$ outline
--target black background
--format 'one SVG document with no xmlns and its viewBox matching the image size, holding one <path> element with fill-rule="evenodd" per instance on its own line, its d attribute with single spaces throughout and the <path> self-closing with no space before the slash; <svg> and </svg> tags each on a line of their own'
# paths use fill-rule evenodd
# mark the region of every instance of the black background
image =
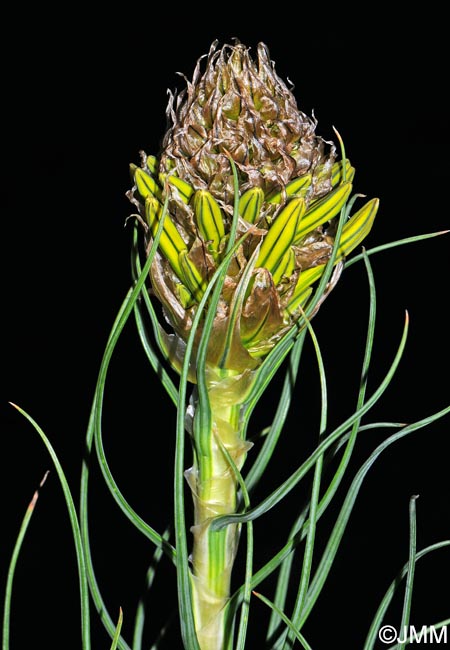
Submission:
<svg viewBox="0 0 450 650">
<path fill-rule="evenodd" d="M 446 97 L 447 58 L 443 19 L 430 5 L 399 20 L 365 10 L 364 16 L 303 6 L 290 13 L 277 6 L 270 10 L 248 9 L 248 18 L 239 17 L 240 7 L 146 8 L 131 5 L 94 17 L 87 11 L 10 14 L 3 27 L 2 172 L 2 310 L 3 338 L 1 591 L 5 586 L 7 564 L 27 505 L 46 470 L 50 469 L 20 555 L 13 596 L 11 648 L 81 648 L 76 564 L 68 517 L 56 472 L 44 446 L 28 422 L 7 403 L 13 401 L 31 414 L 46 432 L 64 468 L 77 504 L 85 435 L 96 378 L 108 333 L 130 284 L 129 253 L 132 229 L 124 223 L 132 208 L 125 196 L 129 186 L 128 163 L 138 163 L 140 149 L 156 154 L 165 128 L 166 90 L 185 85 L 177 70 L 190 77 L 196 61 L 217 37 L 222 44 L 235 37 L 255 49 L 259 40 L 267 44 L 280 76 L 291 80 L 300 109 L 317 117 L 319 135 L 332 139 L 334 125 L 344 139 L 347 154 L 356 168 L 355 191 L 382 199 L 367 249 L 396 239 L 448 229 L 448 108 Z M 359 650 L 382 595 L 408 556 L 408 501 L 413 494 L 417 499 L 418 549 L 450 537 L 448 449 L 449 416 L 389 448 L 371 469 L 363 485 L 328 582 L 303 632 L 315 650 L 342 647 Z M 406 353 L 390 386 L 365 421 L 413 422 L 440 410 L 449 403 L 448 290 L 450 239 L 446 235 L 372 256 L 379 310 L 368 394 L 383 380 L 400 340 L 406 309 L 411 321 Z M 130 320 L 119 342 L 107 384 L 104 418 L 104 443 L 111 470 L 125 497 L 142 517 L 160 531 L 171 517 L 175 412 L 151 370 Z M 314 321 L 327 372 L 330 410 L 329 431 L 350 415 L 355 405 L 368 310 L 368 287 L 362 263 L 348 269 Z M 92 472 L 91 527 L 98 578 L 113 618 L 124 608 L 124 632 L 130 644 L 134 609 L 154 549 L 119 512 L 94 465 Z M 267 494 L 294 470 L 313 446 L 318 432 L 319 384 L 310 344 L 283 439 L 259 496 Z M 412 622 L 419 626 L 448 618 L 450 551 L 442 550 L 418 563 Z M 306 486 L 255 525 L 259 562 L 283 543 L 290 519 L 304 501 Z M 317 531 L 318 555 L 326 540 L 352 476 L 388 431 L 381 429 L 361 434 L 347 478 Z M 174 604 L 175 571 L 164 561 L 149 605 L 148 648 L 157 626 Z M 270 422 L 280 381 L 273 381 L 255 415 L 252 434 Z M 263 647 L 259 631 L 267 610 L 256 601 L 250 615 L 252 648 Z M 93 648 L 109 648 L 110 642 L 93 612 Z M 386 624 L 398 625 L 401 599 L 386 616 Z M 166 647 L 182 648 L 175 633 Z M 271 598 L 272 584 L 258 588 Z"/>
</svg>

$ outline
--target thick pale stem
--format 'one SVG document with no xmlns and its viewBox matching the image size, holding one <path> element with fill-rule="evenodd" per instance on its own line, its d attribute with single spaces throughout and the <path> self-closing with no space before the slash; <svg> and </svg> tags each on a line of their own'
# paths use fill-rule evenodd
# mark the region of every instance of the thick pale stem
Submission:
<svg viewBox="0 0 450 650">
<path fill-rule="evenodd" d="M 238 468 L 242 467 L 249 444 L 244 442 L 239 435 L 239 418 L 241 395 L 233 400 L 229 400 L 230 377 L 225 377 L 223 382 L 215 383 L 209 392 L 212 421 L 211 431 L 202 432 L 203 444 L 195 446 L 195 464 L 186 474 L 193 496 L 195 516 L 195 522 L 192 530 L 194 541 L 192 554 L 194 611 L 197 635 L 201 650 L 224 650 L 226 641 L 226 606 L 229 601 L 231 574 L 238 543 L 239 531 L 236 526 L 230 526 L 218 531 L 211 531 L 211 522 L 217 516 L 235 512 L 237 483 L 235 475 L 223 452 L 224 446 Z"/>
</svg>

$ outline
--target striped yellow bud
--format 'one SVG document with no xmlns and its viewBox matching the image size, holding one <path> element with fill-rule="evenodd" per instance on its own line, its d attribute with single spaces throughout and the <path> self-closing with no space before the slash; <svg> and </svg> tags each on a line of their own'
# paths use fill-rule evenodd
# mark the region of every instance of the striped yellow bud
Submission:
<svg viewBox="0 0 450 650">
<path fill-rule="evenodd" d="M 169 262 L 172 268 L 181 281 L 183 278 L 183 272 L 179 263 L 179 256 L 182 251 L 186 250 L 187 247 L 172 221 L 169 214 L 166 214 L 164 218 L 163 230 L 159 242 L 159 247 L 163 255 Z M 161 217 L 162 208 L 158 200 L 150 196 L 145 199 L 145 217 L 154 237 L 156 234 Z"/>
<path fill-rule="evenodd" d="M 311 174 L 306 174 L 293 180 L 285 186 L 284 190 L 276 192 L 270 196 L 266 199 L 268 203 L 273 204 L 279 204 L 286 195 L 286 197 L 295 196 L 305 196 L 308 189 L 311 184 L 312 180 Z"/>
<path fill-rule="evenodd" d="M 138 192 L 144 201 L 148 197 L 153 197 L 161 200 L 162 193 L 161 188 L 151 175 L 146 172 L 140 168 L 136 168 L 134 174 L 134 178 Z"/>
<path fill-rule="evenodd" d="M 354 178 L 355 173 L 355 169 L 351 166 L 350 162 L 347 158 L 344 165 L 343 161 L 339 161 L 333 164 L 331 174 L 331 182 L 333 187 L 342 183 L 347 182 L 352 182 Z M 345 179 L 344 176 L 344 169 L 345 171 Z"/>
<path fill-rule="evenodd" d="M 203 296 L 207 283 L 203 278 L 195 265 L 188 256 L 187 250 L 185 250 L 180 253 L 178 260 L 182 273 L 182 280 L 197 301 L 200 301 Z"/>
<path fill-rule="evenodd" d="M 258 187 L 253 187 L 243 193 L 239 201 L 239 215 L 248 222 L 252 224 L 256 223 L 259 218 L 261 208 L 264 198 L 264 193 L 262 189 Z"/>
<path fill-rule="evenodd" d="M 339 242 L 337 257 L 339 260 L 346 256 L 356 248 L 365 238 L 369 234 L 379 207 L 379 198 L 374 198 L 369 201 L 353 215 L 343 227 L 342 235 Z"/>
<path fill-rule="evenodd" d="M 281 282 L 283 278 L 289 278 L 292 274 L 294 272 L 296 263 L 294 250 L 290 246 L 272 273 L 273 282 L 277 285 Z"/>
<path fill-rule="evenodd" d="M 160 174 L 159 177 L 160 183 L 163 184 L 168 176 L 168 182 L 171 186 L 175 187 L 181 200 L 186 204 L 188 204 L 190 199 L 194 192 L 194 190 L 190 184 L 185 181 L 174 175 Z"/>
<path fill-rule="evenodd" d="M 264 267 L 272 273 L 276 268 L 287 251 L 292 244 L 300 221 L 305 211 L 306 205 L 304 199 L 300 198 L 294 198 L 287 204 L 274 220 L 262 242 L 258 258 L 256 263 L 256 267 Z"/>
<path fill-rule="evenodd" d="M 309 209 L 305 213 L 296 231 L 295 236 L 294 243 L 297 244 L 310 232 L 325 222 L 333 218 L 342 208 L 350 193 L 352 188 L 352 184 L 348 182 L 338 186 L 324 197 L 315 201 Z"/>
<path fill-rule="evenodd" d="M 368 202 L 350 218 L 343 227 L 335 260 L 335 264 L 339 262 L 356 248 L 365 238 L 369 233 L 372 227 L 379 205 L 379 199 L 375 198 Z M 294 291 L 292 298 L 287 307 L 288 312 L 293 313 L 301 303 L 303 294 L 312 284 L 318 280 L 324 271 L 325 265 L 324 264 L 302 271 Z"/>
<path fill-rule="evenodd" d="M 194 197 L 194 210 L 197 227 L 204 241 L 208 243 L 208 249 L 216 261 L 219 256 L 219 246 L 221 241 L 225 234 L 225 228 L 221 209 L 218 203 L 208 191 L 202 190 L 198 190 Z"/>
</svg>

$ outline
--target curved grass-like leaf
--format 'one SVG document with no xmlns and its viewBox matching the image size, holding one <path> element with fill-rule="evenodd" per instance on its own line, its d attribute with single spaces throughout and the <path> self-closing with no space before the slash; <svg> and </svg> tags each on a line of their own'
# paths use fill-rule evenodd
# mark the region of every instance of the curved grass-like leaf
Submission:
<svg viewBox="0 0 450 650">
<path fill-rule="evenodd" d="M 194 423 L 194 439 L 199 448 L 213 442 L 203 437 L 211 433 L 211 411 L 206 383 L 206 363 L 209 340 L 212 332 L 217 307 L 226 273 L 233 254 L 242 243 L 243 237 L 238 242 L 234 241 L 238 220 L 237 202 L 235 199 L 235 209 L 233 217 L 233 223 L 225 257 L 216 270 L 206 288 L 194 317 L 187 342 L 180 380 L 179 396 L 177 408 L 177 434 L 175 468 L 175 525 L 178 555 L 177 570 L 178 591 L 183 642 L 186 648 L 195 650 L 198 646 L 194 623 L 188 559 L 184 505 L 184 443 L 186 396 L 189 368 L 197 329 L 206 305 L 208 305 L 203 325 L 202 335 L 196 358 L 197 398 L 196 417 Z"/>
<path fill-rule="evenodd" d="M 30 415 L 20 407 L 15 404 L 11 403 L 32 425 L 41 438 L 53 462 L 59 478 L 65 499 L 71 525 L 76 554 L 79 581 L 81 614 L 81 630 L 82 650 L 90 650 L 91 646 L 90 640 L 89 591 L 86 566 L 82 540 L 78 518 L 71 491 L 58 457 L 49 440 L 42 429 Z"/>
<path fill-rule="evenodd" d="M 145 594 L 143 594 L 139 600 L 136 612 L 133 636 L 132 650 L 142 650 L 142 641 L 145 619 L 145 598 L 152 586 L 156 575 L 156 569 L 163 555 L 163 551 L 161 547 L 155 549 L 152 561 L 147 571 L 145 585 Z M 169 539 L 169 529 L 167 529 L 163 535 L 164 539 Z"/>
<path fill-rule="evenodd" d="M 89 469 L 88 462 L 94 440 L 99 463 L 105 482 L 117 504 L 133 525 L 151 540 L 157 547 L 161 547 L 174 563 L 176 556 L 175 549 L 156 531 L 142 520 L 124 498 L 114 480 L 109 469 L 104 453 L 101 436 L 101 424 L 103 395 L 109 364 L 116 344 L 143 286 L 155 252 L 164 223 L 164 214 L 160 222 L 149 256 L 140 276 L 136 282 L 134 288 L 130 289 L 120 308 L 110 333 L 106 346 L 100 368 L 86 436 L 86 459 L 83 463 L 80 484 L 80 525 L 82 542 L 85 553 L 87 576 L 92 597 L 101 621 L 112 638 L 114 638 L 116 627 L 103 600 L 96 578 L 90 552 L 88 516 L 88 489 Z M 118 643 L 119 650 L 130 650 L 128 644 L 120 636 Z"/>
<path fill-rule="evenodd" d="M 247 407 L 243 414 L 243 421 L 247 422 L 252 412 L 275 373 L 292 347 L 294 339 L 300 334 L 298 327 L 294 326 L 268 355 L 258 370 L 260 380 L 253 388 L 247 400 Z M 345 261 L 345 269 L 369 256 L 397 246 L 412 243 L 449 233 L 450 230 L 446 230 L 407 238 L 388 243 L 365 250 L 360 254 L 355 255 Z M 305 312 L 306 317 L 312 313 L 330 278 L 334 261 L 333 256 L 328 262 L 323 273 L 319 284 L 314 294 L 315 300 L 309 304 Z M 346 205 L 339 225 L 343 225 L 348 216 L 354 201 L 358 197 L 354 195 Z M 339 234 L 338 229 L 336 241 Z"/>
<path fill-rule="evenodd" d="M 365 476 L 373 464 L 383 451 L 396 441 L 450 413 L 450 405 L 440 411 L 419 421 L 405 427 L 401 431 L 394 434 L 380 444 L 361 467 L 357 473 L 350 487 L 334 527 L 310 588 L 299 626 L 303 625 L 312 609 L 321 591 L 330 570 L 358 494 Z"/>
<path fill-rule="evenodd" d="M 119 640 L 123 622 L 123 613 L 122 608 L 119 608 L 119 614 L 118 621 L 116 627 L 116 628 L 112 642 L 111 649 L 109 650 L 116 650 L 118 645 Z"/>
<path fill-rule="evenodd" d="M 235 191 L 235 196 L 233 218 L 225 256 L 222 262 L 216 270 L 208 286 L 208 291 L 201 301 L 192 326 L 189 339 L 193 343 L 200 317 L 206 304 L 206 298 L 211 290 L 212 294 L 207 309 L 200 343 L 198 349 L 196 361 L 197 379 L 198 403 L 194 433 L 199 448 L 204 444 L 199 438 L 205 434 L 211 432 L 211 412 L 206 384 L 206 362 L 209 343 L 220 297 L 227 270 L 231 261 L 233 254 L 242 243 L 243 237 L 236 243 L 236 235 L 239 216 L 238 209 L 238 201 L 236 197 L 239 197 L 237 174 L 234 162 L 230 157 L 230 162 L 233 170 Z M 223 354 L 226 358 L 226 349 Z"/>
<path fill-rule="evenodd" d="M 378 638 L 378 632 L 385 615 L 392 600 L 403 579 L 407 576 L 409 567 L 409 560 L 402 568 L 397 577 L 393 580 L 385 594 L 379 606 L 372 622 L 364 644 L 363 650 L 373 650 Z M 430 553 L 445 547 L 450 547 L 450 540 L 445 540 L 424 548 L 415 555 L 415 563 L 419 560 Z M 432 626 L 436 629 L 441 626 L 450 624 L 450 619 Z M 397 644 L 389 650 L 400 649 Z"/>
<path fill-rule="evenodd" d="M 314 470 L 311 495 L 309 502 L 309 524 L 306 536 L 306 540 L 303 558 L 301 574 L 293 611 L 290 619 L 294 625 L 294 629 L 290 628 L 285 642 L 283 647 L 292 648 L 296 635 L 294 633 L 296 621 L 303 607 L 303 603 L 306 597 L 310 579 L 311 572 L 315 538 L 317 515 L 324 457 L 322 454 L 317 459 Z M 319 433 L 319 440 L 323 438 L 327 423 L 327 412 L 328 408 L 327 395 L 327 389 L 324 365 L 318 341 L 311 324 L 306 319 L 306 324 L 315 349 L 319 373 L 321 389 L 321 409 Z"/>
<path fill-rule="evenodd" d="M 233 650 L 244 650 L 248 623 L 251 594 L 251 585 L 253 561 L 253 547 L 254 543 L 253 534 L 253 525 L 251 521 L 246 524 L 247 538 L 247 546 L 245 572 L 245 578 L 243 586 L 243 600 L 241 610 L 237 641 Z M 217 438 L 217 442 L 221 450 L 234 474 L 242 492 L 245 508 L 249 508 L 250 504 L 249 497 L 243 477 L 226 448 L 223 444 L 221 440 Z M 233 612 L 233 604 L 229 600 L 229 611 Z"/>
<path fill-rule="evenodd" d="M 253 508 L 245 514 L 225 515 L 219 517 L 210 525 L 216 530 L 231 523 L 242 523 L 258 517 L 264 514 L 282 500 L 297 484 L 315 463 L 320 456 L 347 430 L 371 408 L 381 396 L 389 384 L 397 368 L 403 353 L 406 342 L 408 327 L 408 318 L 406 318 L 405 325 L 401 341 L 393 362 L 386 376 L 378 388 L 361 408 L 356 410 L 354 414 L 350 417 L 324 440 L 301 466 L 273 492 L 267 497 L 257 506 Z"/>
<path fill-rule="evenodd" d="M 364 255 L 369 287 L 369 311 L 367 332 L 363 362 L 361 372 L 361 378 L 356 407 L 356 411 L 363 407 L 366 393 L 368 378 L 373 346 L 376 314 L 376 296 L 374 279 L 370 263 L 368 257 Z M 345 450 L 339 465 L 321 501 L 321 508 L 325 509 L 331 501 L 337 490 L 344 476 L 349 463 L 355 445 L 357 434 L 363 428 L 360 427 L 361 417 L 353 422 L 351 432 L 347 442 Z M 391 426 L 404 426 L 400 424 L 387 423 Z M 340 440 L 336 445 L 340 446 Z"/>
<path fill-rule="evenodd" d="M 9 650 L 10 626 L 10 618 L 12 591 L 15 571 L 21 548 L 32 516 L 34 512 L 39 495 L 39 489 L 43 486 L 48 474 L 48 470 L 40 483 L 38 488 L 35 492 L 28 506 L 21 524 L 8 568 L 4 602 L 4 611 L 2 633 L 2 650 Z"/>
<path fill-rule="evenodd" d="M 290 353 L 289 362 L 276 412 L 271 426 L 262 446 L 249 471 L 245 479 L 246 486 L 249 493 L 257 485 L 265 470 L 271 458 L 283 429 L 286 419 L 288 415 L 293 395 L 294 387 L 299 370 L 301 354 L 306 333 L 305 329 L 294 343 Z M 243 420 L 243 428 L 246 428 L 251 414 L 247 408 L 246 416 Z"/>
<path fill-rule="evenodd" d="M 211 415 L 208 396 L 205 383 L 205 374 L 207 343 L 211 332 L 217 304 L 220 295 L 221 287 L 227 268 L 232 256 L 242 242 L 242 237 L 229 251 L 217 269 L 206 287 L 193 320 L 185 351 L 179 385 L 177 411 L 176 430 L 175 465 L 174 493 L 175 497 L 175 528 L 177 555 L 177 573 L 178 593 L 180 608 L 180 619 L 185 647 L 194 650 L 198 650 L 198 643 L 194 625 L 189 570 L 184 503 L 184 442 L 186 399 L 189 370 L 196 332 L 211 292 L 213 292 L 206 315 L 202 335 L 202 339 L 197 355 L 197 389 L 201 406 L 197 425 L 201 433 L 202 429 L 209 426 Z"/>
<path fill-rule="evenodd" d="M 291 530 L 291 534 L 286 544 L 265 564 L 253 575 L 252 584 L 253 589 L 259 585 L 273 573 L 291 554 L 293 550 L 305 537 L 307 529 L 307 525 L 306 518 L 308 513 L 309 505 L 307 504 L 303 509 L 298 517 Z M 405 426 L 405 424 L 380 422 L 366 425 L 360 427 L 360 431 L 383 428 L 396 428 Z M 335 455 L 342 446 L 347 443 L 352 434 L 351 431 L 343 435 L 331 449 Z M 231 599 L 240 602 L 242 599 L 242 587 L 236 590 Z M 325 499 L 325 494 L 319 506 L 317 520 L 323 513 L 328 503 L 322 503 Z"/>
<path fill-rule="evenodd" d="M 332 274 L 335 261 L 344 224 L 347 219 L 353 203 L 358 196 L 354 196 L 346 203 L 341 210 L 335 237 L 335 245 L 329 260 L 325 266 L 316 289 L 304 312 L 302 321 L 291 328 L 270 352 L 257 370 L 257 377 L 247 398 L 245 407 L 241 416 L 245 429 L 252 412 L 276 372 L 290 351 L 296 340 L 301 334 L 304 327 L 303 320 L 309 318 L 325 295 L 327 286 Z"/>
<path fill-rule="evenodd" d="M 304 637 L 295 627 L 291 620 L 286 616 L 284 612 L 280 609 L 272 602 L 260 593 L 253 591 L 254 595 L 257 597 L 275 612 L 286 624 L 293 635 L 299 642 L 305 650 L 312 650 L 312 647 L 308 643 Z"/>
<path fill-rule="evenodd" d="M 401 624 L 400 625 L 400 629 L 405 630 L 409 625 L 413 586 L 415 569 L 416 553 L 416 503 L 417 496 L 413 496 L 410 500 L 409 506 L 410 536 L 408 569 L 407 574 Z M 404 650 L 405 644 L 401 643 L 400 649 Z"/>
<path fill-rule="evenodd" d="M 141 302 L 138 298 L 134 305 L 134 310 L 136 323 L 141 342 L 152 367 L 172 401 L 176 406 L 178 398 L 178 391 L 155 351 L 145 326 L 142 314 Z M 161 339 L 158 319 L 145 284 L 141 286 L 141 294 L 152 324 L 153 336 L 160 352 L 167 362 L 168 358 L 165 347 Z M 132 276 L 135 283 L 138 281 L 142 273 L 142 267 L 140 263 L 137 240 L 138 236 L 137 226 L 135 223 L 133 235 L 132 264 Z"/>
<path fill-rule="evenodd" d="M 364 255 L 369 287 L 369 313 L 364 358 L 361 373 L 361 377 L 356 409 L 363 407 L 366 392 L 370 362 L 372 357 L 376 312 L 376 295 L 374 277 L 368 257 Z M 353 423 L 351 432 L 343 456 L 335 473 L 319 505 L 321 515 L 331 501 L 346 472 L 355 444 L 360 425 L 360 418 Z M 290 575 L 290 562 L 280 574 L 280 579 L 285 582 L 279 582 L 277 592 L 282 597 L 279 603 L 276 598 L 275 602 L 281 609 L 285 601 Z M 291 619 L 296 626 L 302 607 L 297 602 Z M 280 643 L 278 647 L 289 647 L 293 640 L 292 635 L 287 640 L 287 646 Z M 309 533 L 310 521 L 306 520 L 302 526 Z M 274 624 L 272 620 L 269 629 L 269 636 L 274 634 Z"/>
<path fill-rule="evenodd" d="M 445 231 L 440 231 L 418 235 L 390 242 L 365 250 L 364 253 L 359 254 L 352 257 L 345 263 L 346 267 L 349 267 L 353 264 L 362 260 L 365 255 L 369 256 L 389 249 L 398 247 L 407 244 L 414 243 L 450 233 L 450 230 L 443 230 Z"/>
</svg>

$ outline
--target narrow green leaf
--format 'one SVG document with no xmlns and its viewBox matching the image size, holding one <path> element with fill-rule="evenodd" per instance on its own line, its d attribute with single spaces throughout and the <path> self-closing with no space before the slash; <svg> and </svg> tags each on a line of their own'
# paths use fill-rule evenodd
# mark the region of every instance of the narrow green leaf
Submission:
<svg viewBox="0 0 450 650">
<path fill-rule="evenodd" d="M 314 470 L 313 482 L 309 504 L 309 521 L 303 558 L 300 580 L 293 611 L 291 617 L 295 630 L 298 624 L 309 585 L 312 566 L 318 510 L 324 456 L 322 455 L 317 458 Z M 323 438 L 327 424 L 327 413 L 328 409 L 327 390 L 325 370 L 319 344 L 316 336 L 310 322 L 306 319 L 306 324 L 314 345 L 319 373 L 321 389 L 321 410 L 320 419 L 319 440 Z M 282 647 L 288 649 L 292 648 L 295 639 L 292 629 L 288 634 L 286 641 Z"/>
<path fill-rule="evenodd" d="M 252 276 L 259 250 L 255 249 L 244 270 L 237 286 L 233 294 L 232 300 L 229 309 L 230 313 L 223 351 L 223 353 L 218 363 L 219 368 L 226 368 L 229 366 L 228 362 L 233 350 L 233 342 L 237 334 L 240 338 L 240 331 L 238 326 L 242 312 L 242 308 Z"/>
<path fill-rule="evenodd" d="M 114 636 L 112 642 L 111 646 L 111 650 L 116 650 L 119 640 L 122 627 L 123 619 L 123 612 L 121 606 L 119 609 L 119 615 Z"/>
<path fill-rule="evenodd" d="M 265 439 L 261 449 L 245 479 L 246 486 L 250 494 L 264 473 L 277 445 L 289 412 L 296 380 L 298 373 L 306 330 L 302 335 L 295 343 L 290 354 L 289 362 L 276 412 L 268 434 Z M 247 407 L 243 421 L 244 431 L 245 432 L 250 415 L 249 409 Z"/>
<path fill-rule="evenodd" d="M 175 563 L 176 559 L 176 551 L 156 531 L 145 523 L 134 511 L 124 498 L 112 477 L 105 457 L 101 439 L 101 418 L 105 383 L 110 361 L 117 342 L 137 299 L 148 276 L 149 269 L 154 257 L 164 225 L 165 212 L 168 198 L 166 202 L 156 234 L 146 262 L 138 279 L 133 289 L 129 291 L 121 307 L 113 324 L 105 349 L 98 376 L 96 388 L 86 435 L 86 456 L 82 468 L 80 487 L 80 524 L 82 541 L 84 549 L 87 575 L 93 600 L 101 621 L 112 638 L 115 632 L 115 625 L 109 613 L 100 591 L 96 578 L 90 551 L 88 516 L 88 499 L 89 459 L 94 441 L 95 440 L 100 467 L 107 486 L 122 511 L 135 527 L 153 542 L 157 546 L 161 546 L 168 557 Z M 128 644 L 120 637 L 118 644 L 119 650 L 130 650 Z"/>
<path fill-rule="evenodd" d="M 38 490 L 36 490 L 28 506 L 21 524 L 19 531 L 13 550 L 8 569 L 4 603 L 4 610 L 2 634 L 2 650 L 9 650 L 11 602 L 14 577 L 18 559 L 27 530 L 36 506 L 39 495 L 39 491 L 42 487 L 46 479 L 49 472 L 47 471 L 40 483 Z"/>
<path fill-rule="evenodd" d="M 142 644 L 145 619 L 145 603 L 152 586 L 153 586 L 156 575 L 156 570 L 163 556 L 163 552 L 161 548 L 156 548 L 153 555 L 152 561 L 147 571 L 145 583 L 145 593 L 141 595 L 137 607 L 134 626 L 132 650 L 142 650 Z M 163 535 L 164 539 L 168 540 L 169 536 L 169 529 L 166 529 Z"/>
<path fill-rule="evenodd" d="M 403 245 L 417 242 L 443 235 L 448 234 L 450 230 L 445 230 L 443 231 L 433 232 L 406 238 L 383 244 L 366 250 L 365 252 L 368 256 L 393 248 Z M 346 267 L 348 267 L 364 258 L 362 253 L 361 253 L 346 261 Z"/>
<path fill-rule="evenodd" d="M 80 593 L 82 650 L 90 650 L 91 645 L 90 640 L 89 589 L 88 584 L 85 558 L 83 550 L 83 546 L 77 514 L 73 498 L 65 474 L 55 451 L 48 438 L 34 419 L 20 407 L 15 404 L 11 403 L 31 424 L 39 435 L 45 446 L 53 462 L 59 478 L 64 496 L 69 516 L 75 548 L 78 572 Z"/>
<path fill-rule="evenodd" d="M 403 630 L 407 629 L 409 625 L 413 588 L 415 568 L 416 556 L 416 503 L 417 495 L 410 498 L 409 509 L 410 535 L 408 569 L 407 573 L 404 599 L 400 629 Z M 400 643 L 400 650 L 404 650 L 406 643 Z"/>
<path fill-rule="evenodd" d="M 309 505 L 308 503 L 300 513 L 291 530 L 287 543 L 265 564 L 253 575 L 252 584 L 252 588 L 255 588 L 274 573 L 280 566 L 292 553 L 295 548 L 302 542 L 306 535 L 307 529 L 305 522 L 308 513 Z M 360 427 L 360 431 L 375 429 L 382 427 L 397 428 L 405 426 L 403 423 L 382 422 L 378 422 Z M 351 434 L 351 431 L 344 434 L 332 447 L 329 453 L 335 456 L 341 447 L 347 443 Z M 232 600 L 240 602 L 242 598 L 242 588 L 239 588 L 233 595 Z M 322 498 L 318 511 L 318 519 L 322 516 L 327 505 Z"/>
<path fill-rule="evenodd" d="M 403 353 L 406 342 L 409 321 L 406 319 L 401 341 L 393 362 L 390 367 L 386 376 L 378 388 L 361 408 L 360 408 L 333 432 L 329 434 L 303 464 L 270 495 L 264 499 L 261 503 L 244 514 L 226 515 L 218 517 L 211 525 L 213 529 L 217 530 L 228 524 L 235 523 L 241 523 L 255 519 L 265 513 L 273 507 L 286 496 L 305 475 L 323 453 L 358 419 L 362 417 L 376 402 L 381 396 L 389 384 L 397 368 Z"/>
<path fill-rule="evenodd" d="M 383 451 L 396 441 L 450 413 L 450 405 L 448 407 L 430 416 L 405 427 L 399 432 L 391 436 L 380 444 L 361 467 L 351 485 L 334 527 L 310 588 L 300 624 L 303 625 L 312 609 L 323 587 L 332 565 L 359 491 L 365 476 L 373 464 Z"/>
<path fill-rule="evenodd" d="M 367 636 L 365 642 L 363 650 L 373 650 L 378 639 L 378 633 L 382 622 L 388 609 L 390 604 L 402 581 L 408 573 L 409 562 L 407 562 L 396 577 L 392 582 L 386 592 L 379 606 L 372 622 Z M 430 553 L 440 549 L 450 547 L 450 540 L 446 540 L 427 547 L 418 552 L 415 557 L 415 563 Z M 440 624 L 441 626 L 450 624 L 450 619 Z M 397 644 L 389 650 L 399 649 Z M 439 624 L 432 626 L 436 630 Z"/>
<path fill-rule="evenodd" d="M 105 482 L 116 502 L 122 511 L 133 524 L 140 531 L 158 547 L 161 547 L 172 561 L 175 562 L 175 551 L 171 545 L 139 516 L 125 499 L 113 477 L 108 464 L 104 450 L 102 438 L 102 417 L 103 395 L 106 374 L 110 358 L 117 341 L 120 332 L 113 327 L 113 335 L 108 342 L 103 363 L 101 369 L 98 386 L 94 400 L 93 409 L 93 420 L 89 425 L 89 434 L 92 426 L 94 435 L 98 460 Z M 133 307 L 134 301 L 126 301 L 126 306 L 127 318 Z M 147 264 L 145 264 L 143 273 L 146 275 Z M 132 294 L 132 296 L 139 285 L 137 284 Z M 139 295 L 140 286 L 135 295 Z M 125 325 L 124 320 L 120 325 Z"/>
<path fill-rule="evenodd" d="M 166 361 L 169 361 L 169 354 L 162 339 L 160 331 L 160 324 L 151 300 L 145 282 L 142 286 L 142 293 L 143 301 L 149 315 L 152 326 L 153 337 L 153 341 L 149 338 L 142 313 L 143 307 L 141 299 L 136 300 L 133 308 L 138 332 L 141 342 L 152 367 L 172 401 L 176 405 L 178 398 L 178 392 L 173 382 L 154 349 L 153 343 L 155 341 L 161 354 Z M 142 271 L 139 255 L 138 236 L 138 226 L 135 222 L 133 233 L 133 242 L 131 258 L 132 281 L 136 283 Z"/>
<path fill-rule="evenodd" d="M 365 260 L 369 283 L 370 294 L 368 327 L 364 359 L 361 374 L 361 380 L 357 403 L 357 410 L 363 406 L 367 384 L 369 368 L 372 355 L 376 309 L 376 298 L 373 274 L 367 256 Z M 318 520 L 328 506 L 336 492 L 345 474 L 355 445 L 357 434 L 361 430 L 359 418 L 353 424 L 347 441 L 341 440 L 346 443 L 345 450 L 339 465 L 322 498 L 318 507 L 316 519 Z M 277 586 L 277 596 L 280 600 L 274 600 L 279 605 L 284 601 L 290 578 L 290 569 L 293 559 L 292 554 L 283 561 Z M 309 507 L 309 503 L 304 509 L 304 521 L 301 525 L 300 540 L 305 535 L 309 528 L 309 520 L 305 519 Z M 289 538 L 296 536 L 299 529 L 297 521 L 291 533 Z M 273 635 L 275 630 L 275 625 L 273 621 L 269 632 Z M 338 442 L 336 449 L 340 446 Z M 294 621 L 298 620 L 292 616 Z"/>
<path fill-rule="evenodd" d="M 275 611 L 280 618 L 285 622 L 289 629 L 305 650 L 312 650 L 311 647 L 303 636 L 288 617 L 272 602 L 260 593 L 253 591 L 254 595 L 259 598 L 263 602 L 274 611 Z"/>
</svg>

